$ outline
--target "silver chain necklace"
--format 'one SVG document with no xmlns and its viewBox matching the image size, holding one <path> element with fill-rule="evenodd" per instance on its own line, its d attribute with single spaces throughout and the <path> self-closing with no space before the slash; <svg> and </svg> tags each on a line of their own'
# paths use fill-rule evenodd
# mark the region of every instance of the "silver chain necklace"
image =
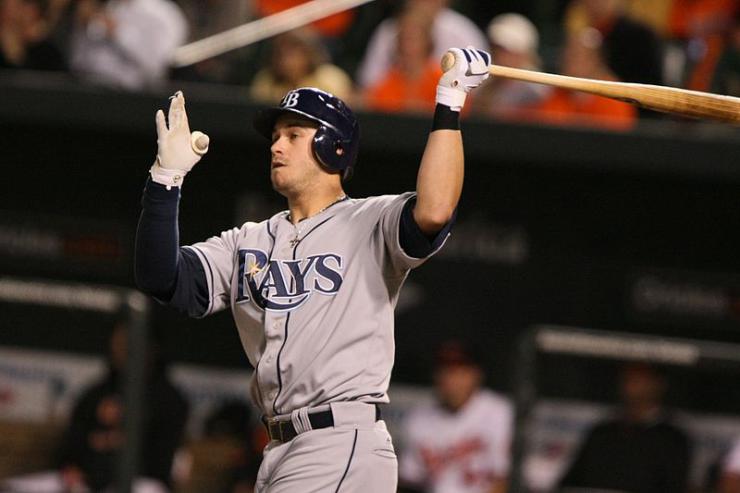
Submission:
<svg viewBox="0 0 740 493">
<path fill-rule="evenodd" d="M 316 216 L 320 214 L 326 210 L 334 205 L 347 199 L 348 198 L 346 194 L 342 194 L 333 202 L 329 204 L 315 213 L 309 216 L 305 217 L 300 220 L 295 224 L 292 223 L 290 212 L 289 211 L 286 217 L 293 225 L 294 229 L 294 237 L 290 241 L 290 246 L 294 248 L 304 238 L 300 236 L 302 232 L 301 223 L 305 223 L 306 220 Z"/>
</svg>

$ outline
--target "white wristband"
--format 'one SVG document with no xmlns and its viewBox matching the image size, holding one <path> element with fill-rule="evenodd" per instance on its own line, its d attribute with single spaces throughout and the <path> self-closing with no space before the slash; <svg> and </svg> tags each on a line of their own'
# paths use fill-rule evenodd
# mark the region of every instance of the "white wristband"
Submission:
<svg viewBox="0 0 740 493">
<path fill-rule="evenodd" d="M 464 91 L 440 85 L 438 84 L 436 94 L 436 103 L 438 103 L 449 107 L 453 111 L 459 112 L 464 105 L 466 98 L 466 94 Z"/>
<path fill-rule="evenodd" d="M 150 169 L 150 173 L 152 181 L 166 186 L 169 191 L 173 186 L 180 187 L 186 174 L 185 170 L 163 168 L 159 163 L 159 158 L 158 156 L 154 163 Z"/>
</svg>

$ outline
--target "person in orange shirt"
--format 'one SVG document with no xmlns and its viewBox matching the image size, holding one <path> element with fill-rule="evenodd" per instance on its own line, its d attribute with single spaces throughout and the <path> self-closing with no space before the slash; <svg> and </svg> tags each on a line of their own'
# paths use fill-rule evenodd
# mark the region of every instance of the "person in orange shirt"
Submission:
<svg viewBox="0 0 740 493">
<path fill-rule="evenodd" d="M 431 113 L 434 111 L 437 81 L 442 74 L 439 62 L 431 57 L 433 46 L 431 31 L 432 20 L 425 12 L 414 9 L 405 9 L 399 19 L 395 62 L 386 75 L 364 92 L 363 99 L 367 109 L 378 111 L 392 112 L 411 111 Z"/>
<path fill-rule="evenodd" d="M 616 130 L 628 130 L 635 125 L 637 118 L 637 111 L 635 107 L 626 103 L 582 92 L 557 89 L 546 100 L 530 109 L 522 111 L 521 117 L 525 119 L 557 124 L 575 125 L 587 127 L 598 127 Z M 587 28 L 580 32 L 569 35 L 564 50 L 562 64 L 563 75 L 605 80 L 618 80 L 608 68 L 601 50 L 601 36 L 598 31 L 592 28 Z"/>
<path fill-rule="evenodd" d="M 690 89 L 702 91 L 709 90 L 713 73 L 725 45 L 725 35 L 730 29 L 734 15 L 740 10 L 740 3 L 736 0 L 673 0 L 669 21 L 669 31 L 673 37 L 683 40 L 687 43 L 686 50 L 688 70 L 687 80 L 684 85 Z"/>
<path fill-rule="evenodd" d="M 347 10 L 319 20 L 311 25 L 323 36 L 336 38 L 345 34 L 355 19 L 355 10 Z M 307 2 L 309 0 L 255 0 L 255 9 L 259 16 L 263 17 L 272 15 Z"/>
</svg>

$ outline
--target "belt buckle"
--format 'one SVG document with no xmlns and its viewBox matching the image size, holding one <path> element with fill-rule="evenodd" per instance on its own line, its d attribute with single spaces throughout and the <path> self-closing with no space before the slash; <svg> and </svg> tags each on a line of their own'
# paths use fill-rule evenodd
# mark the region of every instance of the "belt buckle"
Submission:
<svg viewBox="0 0 740 493">
<path fill-rule="evenodd" d="M 274 418 L 270 418 L 268 421 L 268 428 L 271 439 L 278 439 L 282 443 L 284 443 L 283 434 L 283 428 L 280 421 Z M 277 433 L 275 432 L 275 428 L 277 429 Z"/>
</svg>

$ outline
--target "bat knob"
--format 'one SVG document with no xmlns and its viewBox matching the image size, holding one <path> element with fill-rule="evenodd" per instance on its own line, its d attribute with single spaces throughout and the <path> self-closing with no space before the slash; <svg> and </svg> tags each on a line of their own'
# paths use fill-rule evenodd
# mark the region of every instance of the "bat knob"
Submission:
<svg viewBox="0 0 740 493">
<path fill-rule="evenodd" d="M 443 72 L 446 72 L 451 69 L 455 62 L 455 57 L 452 52 L 448 51 L 443 56 L 441 60 L 441 67 Z"/>
<path fill-rule="evenodd" d="M 191 146 L 194 152 L 199 155 L 204 155 L 208 150 L 210 139 L 207 135 L 199 131 L 194 131 L 191 135 Z"/>
</svg>

